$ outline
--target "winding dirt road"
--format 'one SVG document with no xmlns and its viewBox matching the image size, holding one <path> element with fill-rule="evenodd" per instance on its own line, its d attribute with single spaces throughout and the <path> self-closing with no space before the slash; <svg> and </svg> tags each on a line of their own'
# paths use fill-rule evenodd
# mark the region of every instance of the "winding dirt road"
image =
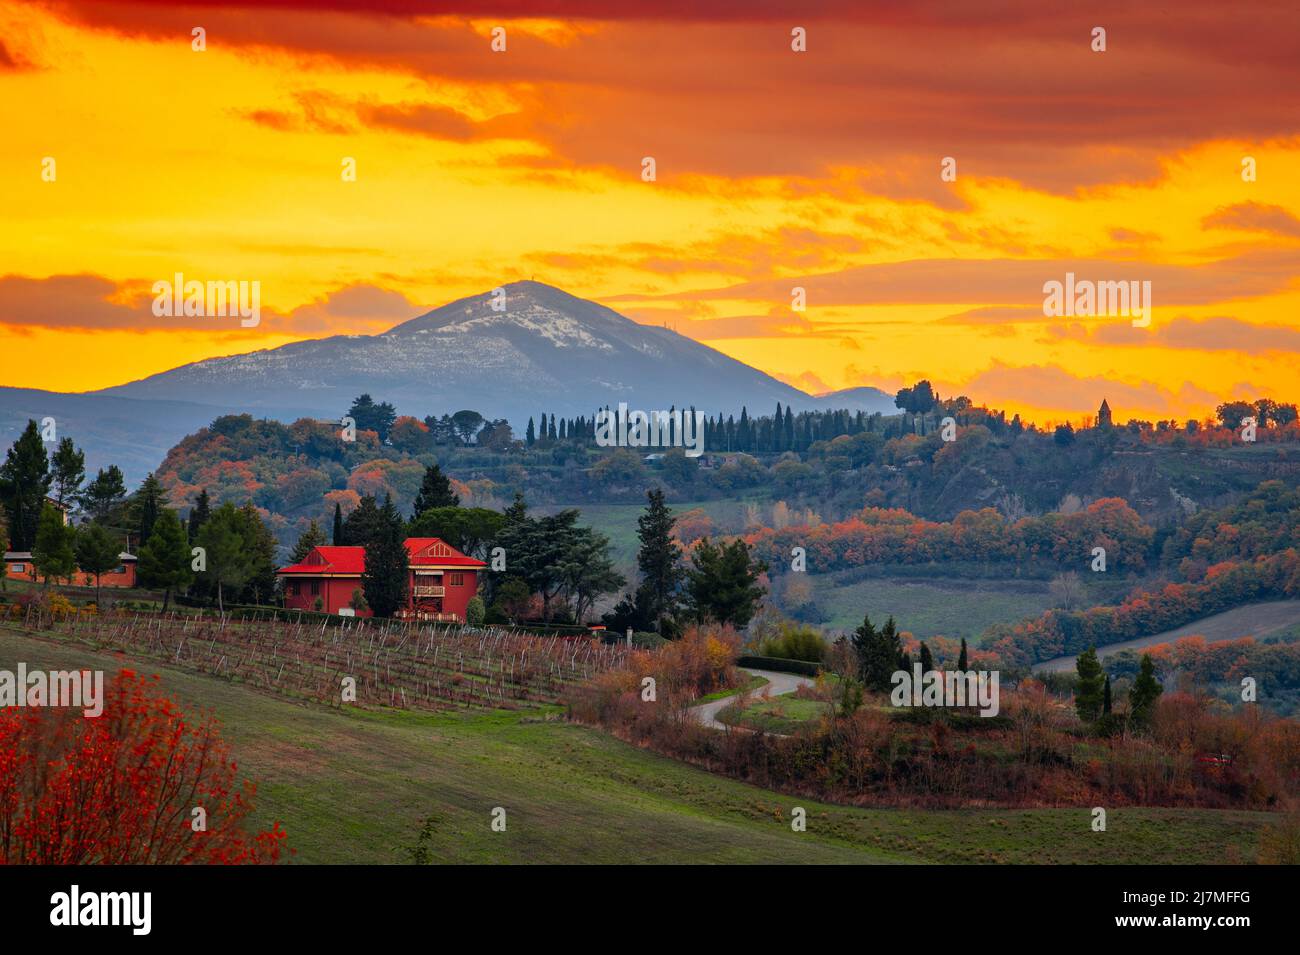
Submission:
<svg viewBox="0 0 1300 955">
<path fill-rule="evenodd" d="M 1253 636 L 1257 640 L 1300 623 L 1300 600 L 1283 600 L 1257 603 L 1235 608 L 1159 634 L 1096 648 L 1098 657 L 1102 658 L 1126 649 L 1136 649 L 1175 641 L 1190 636 L 1203 636 L 1209 644 Z M 1074 669 L 1077 655 L 1070 655 L 1055 658 L 1033 665 L 1032 672 L 1055 672 Z"/>
<path fill-rule="evenodd" d="M 811 678 L 795 674 L 755 669 L 741 668 L 745 673 L 766 678 L 769 683 L 753 692 L 755 696 L 763 695 L 776 696 L 794 692 L 799 686 L 810 685 L 814 682 Z M 726 730 L 735 728 L 717 720 L 716 715 L 733 701 L 739 692 L 707 703 L 691 707 L 689 712 L 693 718 L 710 728 Z"/>
</svg>

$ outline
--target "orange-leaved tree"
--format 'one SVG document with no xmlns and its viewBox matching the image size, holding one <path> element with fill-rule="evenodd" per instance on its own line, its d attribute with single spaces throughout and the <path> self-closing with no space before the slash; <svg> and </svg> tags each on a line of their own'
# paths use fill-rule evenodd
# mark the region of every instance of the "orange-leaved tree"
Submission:
<svg viewBox="0 0 1300 955">
<path fill-rule="evenodd" d="M 102 714 L 87 718 L 80 707 L 10 707 L 0 710 L 0 862 L 34 864 L 214 864 L 275 863 L 285 850 L 286 836 L 278 822 L 269 830 L 254 832 L 246 825 L 255 787 L 237 782 L 237 768 L 211 714 L 192 714 L 160 692 L 157 677 L 146 678 L 124 669 L 105 687 Z"/>
</svg>

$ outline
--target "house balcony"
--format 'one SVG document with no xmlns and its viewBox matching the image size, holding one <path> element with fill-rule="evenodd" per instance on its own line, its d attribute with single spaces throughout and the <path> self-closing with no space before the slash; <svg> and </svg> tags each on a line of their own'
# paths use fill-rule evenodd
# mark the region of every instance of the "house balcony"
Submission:
<svg viewBox="0 0 1300 955">
<path fill-rule="evenodd" d="M 423 597 L 440 598 L 445 596 L 445 587 L 438 586 L 417 585 L 413 587 L 412 593 L 414 597 L 419 598 Z"/>
</svg>

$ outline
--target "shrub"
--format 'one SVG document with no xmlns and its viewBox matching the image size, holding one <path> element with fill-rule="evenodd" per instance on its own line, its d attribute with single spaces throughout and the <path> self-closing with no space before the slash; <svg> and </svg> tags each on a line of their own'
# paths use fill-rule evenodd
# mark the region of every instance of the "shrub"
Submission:
<svg viewBox="0 0 1300 955">
<path fill-rule="evenodd" d="M 818 663 L 822 661 L 828 649 L 827 643 L 818 632 L 810 627 L 784 622 L 779 626 L 778 634 L 761 641 L 757 649 L 759 655 L 769 657 Z"/>
<path fill-rule="evenodd" d="M 87 719 L 80 709 L 64 707 L 5 708 L 0 715 L 0 862 L 50 865 L 101 864 L 270 863 L 279 860 L 286 834 L 278 826 L 253 834 L 245 829 L 254 790 L 250 784 L 236 787 L 236 767 L 212 717 L 191 715 L 158 691 L 157 678 L 144 679 L 124 669 L 106 686 L 102 715 Z M 192 830 L 192 811 L 197 805 L 206 811 L 205 831 Z"/>
<path fill-rule="evenodd" d="M 486 610 L 483 599 L 476 595 L 469 600 L 466 610 L 466 622 L 472 626 L 482 626 L 486 617 Z"/>
</svg>

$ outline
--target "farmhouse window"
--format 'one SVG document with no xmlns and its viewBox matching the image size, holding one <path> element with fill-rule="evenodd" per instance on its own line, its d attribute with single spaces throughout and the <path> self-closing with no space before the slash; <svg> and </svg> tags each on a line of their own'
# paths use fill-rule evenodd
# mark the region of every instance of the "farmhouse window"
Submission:
<svg viewBox="0 0 1300 955">
<path fill-rule="evenodd" d="M 320 582 L 314 579 L 311 583 L 311 596 L 318 596 L 320 592 Z"/>
<path fill-rule="evenodd" d="M 463 573 L 452 573 L 450 576 L 450 584 L 453 586 L 459 586 L 464 584 L 464 577 Z"/>
</svg>

